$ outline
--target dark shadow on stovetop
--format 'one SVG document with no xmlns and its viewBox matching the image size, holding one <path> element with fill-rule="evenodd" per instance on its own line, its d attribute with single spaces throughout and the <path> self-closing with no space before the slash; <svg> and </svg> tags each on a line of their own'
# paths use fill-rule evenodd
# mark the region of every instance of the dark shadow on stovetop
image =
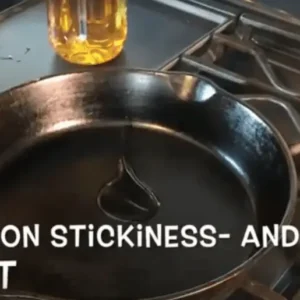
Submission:
<svg viewBox="0 0 300 300">
<path fill-rule="evenodd" d="M 17 4 L 21 3 L 24 0 L 1 0 L 0 3 L 0 11 L 1 11 L 10 7 Z"/>
</svg>

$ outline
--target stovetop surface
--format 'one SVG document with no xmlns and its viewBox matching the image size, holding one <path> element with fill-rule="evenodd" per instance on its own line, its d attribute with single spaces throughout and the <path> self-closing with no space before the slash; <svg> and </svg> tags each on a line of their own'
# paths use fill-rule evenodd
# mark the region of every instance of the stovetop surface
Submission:
<svg viewBox="0 0 300 300">
<path fill-rule="evenodd" d="M 188 72 L 207 77 L 217 83 L 220 87 L 253 105 L 275 124 L 293 150 L 298 170 L 300 173 L 300 115 L 300 20 L 284 12 L 280 12 L 245 1 L 235 0 L 218 1 L 210 0 L 151 0 L 147 1 L 129 0 L 129 37 L 124 51 L 120 57 L 111 63 L 97 68 L 104 68 L 108 66 L 145 68 L 158 70 Z M 6 70 L 0 73 L 0 91 L 33 79 L 52 74 L 87 69 L 82 67 L 71 65 L 57 58 L 48 44 L 45 11 L 45 4 L 41 1 L 30 0 L 0 14 L 0 70 Z M 250 273 L 251 277 L 268 287 L 289 300 L 300 300 L 300 251 L 295 250 L 287 252 L 274 247 L 266 256 Z M 229 299 L 253 299 L 240 290 Z M 300 229 L 300 205 L 295 214 L 294 224 Z M 145 28 L 151 28 L 145 35 Z"/>
</svg>

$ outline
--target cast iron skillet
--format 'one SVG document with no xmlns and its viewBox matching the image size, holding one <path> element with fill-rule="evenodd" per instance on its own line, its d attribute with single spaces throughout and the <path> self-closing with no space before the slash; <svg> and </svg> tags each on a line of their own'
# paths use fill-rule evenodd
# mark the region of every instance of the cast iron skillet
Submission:
<svg viewBox="0 0 300 300">
<path fill-rule="evenodd" d="M 296 195 L 296 177 L 294 164 L 288 147 L 278 132 L 256 111 L 203 78 L 187 74 L 129 70 L 70 74 L 43 79 L 10 90 L 0 95 L 0 215 L 0 227 L 9 224 L 24 225 L 41 224 L 41 247 L 1 249 L 1 259 L 16 258 L 19 266 L 10 273 L 10 289 L 32 292 L 58 297 L 82 299 L 123 298 L 138 299 L 143 298 L 176 299 L 204 292 L 208 295 L 218 290 L 222 296 L 248 267 L 268 250 L 240 246 L 246 226 L 253 223 L 259 233 L 261 226 L 289 224 L 294 210 Z M 216 246 L 208 249 L 203 247 L 166 249 L 161 247 L 144 248 L 88 247 L 84 233 L 80 249 L 71 245 L 74 240 L 70 233 L 68 246 L 60 249 L 52 248 L 49 241 L 50 227 L 56 224 L 93 224 L 95 228 L 104 224 L 131 226 L 139 223 L 145 225 L 193 225 L 198 228 L 206 224 L 213 224 L 220 233 L 230 232 L 231 239 L 219 240 Z"/>
</svg>

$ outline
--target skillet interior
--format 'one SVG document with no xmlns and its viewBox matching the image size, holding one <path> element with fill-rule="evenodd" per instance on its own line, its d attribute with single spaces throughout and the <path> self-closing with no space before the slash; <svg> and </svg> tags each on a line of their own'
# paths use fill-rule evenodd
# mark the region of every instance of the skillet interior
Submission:
<svg viewBox="0 0 300 300">
<path fill-rule="evenodd" d="M 21 225 L 37 223 L 41 224 L 41 247 L 28 251 L 20 249 L 1 250 L 6 258 L 18 257 L 19 265 L 11 276 L 11 288 L 27 290 L 61 297 L 87 299 L 95 297 L 113 297 L 142 298 L 158 296 L 192 288 L 224 275 L 247 259 L 253 249 L 238 247 L 247 224 L 268 225 L 281 222 L 289 200 L 290 187 L 288 166 L 278 139 L 262 120 L 242 104 L 219 92 L 215 87 L 191 76 L 155 74 L 138 72 L 102 73 L 65 75 L 34 83 L 3 94 L 0 103 L 0 122 L 2 163 L 0 193 L 1 226 L 11 223 Z M 150 224 L 179 225 L 192 224 L 198 227 L 209 223 L 232 235 L 232 239 L 221 241 L 214 249 L 121 249 L 79 248 L 69 247 L 59 250 L 49 247 L 49 226 L 56 224 L 116 224 L 98 209 L 96 199 L 99 188 L 114 176 L 118 159 L 122 154 L 121 133 L 124 122 L 128 117 L 136 123 L 131 136 L 129 160 L 139 177 L 153 189 L 163 204 L 157 215 L 151 220 Z M 184 140 L 182 136 L 189 137 L 190 141 Z"/>
</svg>

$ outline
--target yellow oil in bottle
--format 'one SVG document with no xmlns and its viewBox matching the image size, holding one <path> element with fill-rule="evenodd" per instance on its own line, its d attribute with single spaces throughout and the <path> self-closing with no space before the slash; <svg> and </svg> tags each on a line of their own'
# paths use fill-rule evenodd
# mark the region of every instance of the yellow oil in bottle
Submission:
<svg viewBox="0 0 300 300">
<path fill-rule="evenodd" d="M 127 36 L 127 0 L 47 0 L 48 22 L 48 29 L 49 39 L 56 53 L 69 62 L 84 65 L 98 65 L 110 61 L 120 54 L 124 46 Z"/>
</svg>

